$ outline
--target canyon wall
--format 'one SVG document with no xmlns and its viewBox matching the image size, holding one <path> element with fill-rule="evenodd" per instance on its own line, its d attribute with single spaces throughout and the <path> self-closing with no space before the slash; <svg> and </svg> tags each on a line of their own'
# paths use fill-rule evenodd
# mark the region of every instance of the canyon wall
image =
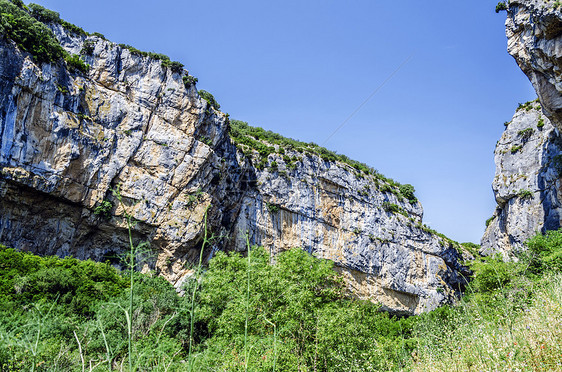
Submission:
<svg viewBox="0 0 562 372">
<path fill-rule="evenodd" d="M 259 159 L 267 167 L 256 166 L 260 152 L 235 144 L 229 136 L 229 118 L 200 96 L 187 71 L 101 37 L 73 32 L 54 22 L 48 25 L 67 53 L 79 55 L 90 67 L 87 72 L 70 71 L 65 61 L 38 63 L 5 35 L 0 41 L 0 244 L 45 255 L 73 256 L 118 263 L 117 256 L 128 250 L 128 216 L 132 222 L 133 242 L 149 241 L 151 250 L 138 255 L 146 270 L 153 269 L 180 288 L 198 257 L 205 234 L 213 237 L 203 253 L 206 261 L 218 249 L 246 250 L 246 243 L 263 245 L 273 253 L 299 246 L 318 257 L 333 260 L 345 277 L 350 288 L 358 297 L 381 303 L 386 310 L 415 315 L 456 299 L 465 282 L 466 269 L 460 264 L 460 246 L 422 224 L 422 205 L 415 199 L 403 197 L 398 184 L 335 160 L 329 162 L 313 151 L 301 152 L 261 141 L 277 151 Z"/>
</svg>

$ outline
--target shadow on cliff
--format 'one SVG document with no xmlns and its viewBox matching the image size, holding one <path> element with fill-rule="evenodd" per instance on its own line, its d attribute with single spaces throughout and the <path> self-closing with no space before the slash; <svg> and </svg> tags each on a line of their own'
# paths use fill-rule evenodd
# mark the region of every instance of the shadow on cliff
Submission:
<svg viewBox="0 0 562 372">
<path fill-rule="evenodd" d="M 538 177 L 538 185 L 540 192 L 541 205 L 543 209 L 544 215 L 543 227 L 541 229 L 541 233 L 551 230 L 557 230 L 561 227 L 560 220 L 560 209 L 562 206 L 560 202 L 558 185 L 560 177 L 562 173 L 562 140 L 557 130 L 553 130 L 546 142 L 546 148 L 540 161 L 540 165 L 541 171 Z M 549 179 L 549 174 L 555 173 L 555 176 Z"/>
</svg>

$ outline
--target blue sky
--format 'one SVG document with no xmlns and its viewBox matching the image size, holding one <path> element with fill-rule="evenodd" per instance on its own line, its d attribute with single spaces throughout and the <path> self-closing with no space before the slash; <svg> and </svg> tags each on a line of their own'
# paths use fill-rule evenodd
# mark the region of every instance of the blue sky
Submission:
<svg viewBox="0 0 562 372">
<path fill-rule="evenodd" d="M 36 0 L 38 4 L 59 12 L 63 18 L 91 32 L 100 32 L 113 42 L 130 44 L 141 50 L 163 53 L 183 63 L 190 73 L 199 78 L 198 88 L 210 91 L 231 117 L 307 142 L 311 141 L 370 165 L 397 181 L 414 185 L 425 211 L 424 222 L 455 240 L 479 242 L 484 230 L 484 222 L 493 213 L 495 206 L 491 185 L 494 173 L 493 152 L 496 143 L 518 104 L 536 98 L 534 90 L 511 56 L 506 53 L 505 13 L 494 13 L 496 1 L 449 1 L 309 0 L 262 1 L 252 0 L 161 1 L 100 0 L 96 1 Z M 330 134 L 410 56 L 408 62 L 328 141 Z"/>
</svg>

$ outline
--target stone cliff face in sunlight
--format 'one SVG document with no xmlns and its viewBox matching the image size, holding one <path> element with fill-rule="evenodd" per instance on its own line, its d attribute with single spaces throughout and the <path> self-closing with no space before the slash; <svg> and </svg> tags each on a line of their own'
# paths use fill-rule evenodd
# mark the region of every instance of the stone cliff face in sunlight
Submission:
<svg viewBox="0 0 562 372">
<path fill-rule="evenodd" d="M 508 38 L 508 51 L 515 59 L 522 71 L 526 74 L 536 90 L 545 114 L 559 130 L 562 128 L 562 13 L 556 3 L 544 0 L 511 0 L 509 4 L 506 25 L 506 34 Z"/>
<path fill-rule="evenodd" d="M 495 153 L 496 173 L 492 187 L 498 204 L 493 216 L 488 222 L 487 228 L 481 244 L 483 254 L 503 253 L 508 254 L 513 250 L 517 251 L 524 248 L 523 243 L 538 232 L 559 229 L 562 212 L 560 189 L 560 176 L 562 169 L 562 141 L 557 130 L 543 113 L 539 102 L 531 102 L 516 112 L 496 146 Z"/>
<path fill-rule="evenodd" d="M 456 244 L 430 230 L 422 224 L 422 208 L 419 201 L 405 199 L 396 186 L 338 161 L 326 161 L 315 153 L 300 154 L 288 149 L 282 151 L 297 160 L 289 165 L 279 153 L 269 154 L 265 160 L 267 167 L 255 167 L 258 152 L 238 148 L 230 139 L 228 116 L 214 109 L 200 96 L 184 70 L 163 65 L 162 61 L 145 56 L 94 35 L 85 36 L 70 32 L 57 24 L 49 24 L 64 49 L 83 58 L 91 67 L 88 73 L 70 72 L 63 61 L 38 64 L 9 39 L 0 39 L 0 243 L 31 252 L 100 260 L 112 259 L 129 247 L 125 211 L 138 222 L 133 229 L 134 241 L 150 241 L 152 254 L 146 258 L 146 268 L 154 269 L 178 287 L 190 273 L 189 266 L 198 258 L 207 220 L 207 231 L 217 237 L 204 253 L 207 260 L 217 249 L 246 250 L 246 236 L 252 244 L 261 244 L 274 253 L 298 246 L 319 257 L 332 260 L 345 277 L 350 289 L 359 297 L 382 303 L 387 310 L 405 313 L 421 313 L 453 300 L 464 282 Z M 113 193 L 118 188 L 123 201 L 121 206 Z"/>
<path fill-rule="evenodd" d="M 555 3 L 541 0 L 511 0 L 508 5 L 508 14 L 506 22 L 506 34 L 508 38 L 508 51 L 514 58 L 533 85 L 538 95 L 538 100 L 521 106 L 507 125 L 502 137 L 498 142 L 495 152 L 496 174 L 492 185 L 498 205 L 482 239 L 482 254 L 501 253 L 506 256 L 513 250 L 522 249 L 525 241 L 537 233 L 560 228 L 562 212 L 560 178 L 562 174 L 562 143 L 559 132 L 562 128 L 562 15 L 559 8 Z"/>
</svg>

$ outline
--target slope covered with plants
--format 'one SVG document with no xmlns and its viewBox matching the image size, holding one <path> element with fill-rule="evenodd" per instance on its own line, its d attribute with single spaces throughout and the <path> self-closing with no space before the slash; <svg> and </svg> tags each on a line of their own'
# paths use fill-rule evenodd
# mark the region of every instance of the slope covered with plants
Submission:
<svg viewBox="0 0 562 372">
<path fill-rule="evenodd" d="M 207 267 L 185 285 L 187 296 L 179 297 L 169 283 L 150 274 L 135 273 L 133 282 L 132 343 L 133 370 L 286 371 L 307 371 L 448 370 L 452 364 L 463 370 L 559 370 L 562 362 L 562 301 L 561 269 L 562 265 L 562 232 L 550 232 L 545 236 L 539 235 L 529 241 L 527 253 L 517 262 L 504 262 L 495 258 L 484 258 L 473 263 L 474 278 L 465 298 L 457 306 L 447 306 L 417 317 L 395 318 L 378 311 L 377 305 L 348 298 L 332 262 L 317 259 L 298 249 L 281 253 L 274 262 L 264 248 L 252 247 L 248 256 L 218 252 Z M 40 257 L 2 247 L 0 254 L 0 369 L 5 370 L 81 370 L 86 367 L 96 371 L 121 370 L 128 361 L 126 308 L 130 299 L 128 273 L 119 271 L 107 264 L 68 258 Z"/>
</svg>

